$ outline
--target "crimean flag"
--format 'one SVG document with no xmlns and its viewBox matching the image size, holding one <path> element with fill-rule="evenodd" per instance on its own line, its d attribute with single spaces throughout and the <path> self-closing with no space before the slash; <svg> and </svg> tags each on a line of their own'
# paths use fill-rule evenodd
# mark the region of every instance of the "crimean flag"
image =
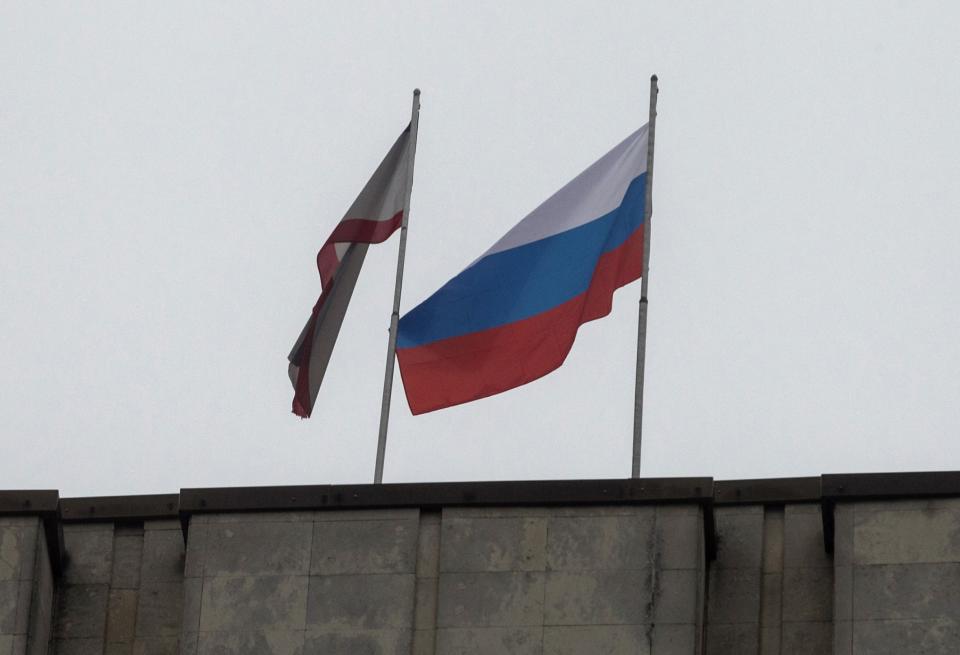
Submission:
<svg viewBox="0 0 960 655">
<path fill-rule="evenodd" d="M 415 415 L 490 396 L 535 380 L 560 367 L 571 349 L 580 325 L 611 313 L 613 291 L 642 276 L 648 131 L 644 125 L 529 214 L 479 258 L 400 320 L 397 354 L 409 406 Z"/>
<path fill-rule="evenodd" d="M 317 253 L 317 262 L 323 290 L 289 356 L 289 376 L 294 388 L 292 411 L 303 419 L 310 416 L 368 248 L 368 244 L 384 242 L 403 223 L 405 192 L 411 180 L 409 168 L 410 127 L 403 131 L 343 218 Z"/>
</svg>

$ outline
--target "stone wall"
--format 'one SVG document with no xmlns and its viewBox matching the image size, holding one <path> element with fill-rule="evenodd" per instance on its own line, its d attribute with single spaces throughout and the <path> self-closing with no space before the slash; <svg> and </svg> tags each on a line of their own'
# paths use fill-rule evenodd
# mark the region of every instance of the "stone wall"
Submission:
<svg viewBox="0 0 960 655">
<path fill-rule="evenodd" d="M 180 652 L 179 640 L 183 609 L 183 583 L 184 542 L 179 522 L 174 519 L 142 522 L 95 522 L 67 524 L 63 529 L 67 560 L 58 590 L 51 651 L 57 655 L 175 655 Z"/>
<path fill-rule="evenodd" d="M 489 653 L 569 655 L 585 653 L 677 655 L 695 653 L 699 639 L 704 579 L 702 525 L 699 506 L 660 506 L 572 508 L 445 509 L 441 527 L 436 652 L 440 653 Z"/>
<path fill-rule="evenodd" d="M 644 507 L 457 509 L 441 511 L 391 510 L 216 514 L 194 516 L 189 525 L 181 653 L 225 653 L 418 655 L 491 653 L 564 655 L 582 652 L 667 655 L 695 653 L 699 639 L 704 576 L 702 522 L 699 506 Z"/>
<path fill-rule="evenodd" d="M 960 499 L 932 499 L 841 503 L 836 508 L 835 566 L 836 586 L 834 609 L 834 654 L 841 655 L 876 653 L 914 653 L 926 655 L 960 654 Z"/>
<path fill-rule="evenodd" d="M 50 638 L 51 620 L 54 591 L 54 580 L 43 525 L 39 518 L 31 516 L 0 516 L 0 655 L 42 655 L 47 653 L 47 644 Z"/>
<path fill-rule="evenodd" d="M 361 487 L 281 488 L 184 492 L 178 496 L 59 500 L 55 492 L 0 492 L 0 655 L 341 655 L 941 655 L 960 653 L 960 475 L 847 476 L 821 484 L 818 479 L 724 483 L 710 491 L 701 478 L 682 483 L 622 481 Z"/>
<path fill-rule="evenodd" d="M 809 503 L 717 507 L 716 514 L 718 548 L 716 560 L 710 565 L 707 641 L 707 655 L 826 655 L 831 652 L 832 632 L 833 564 L 825 552 L 819 504 Z"/>
</svg>

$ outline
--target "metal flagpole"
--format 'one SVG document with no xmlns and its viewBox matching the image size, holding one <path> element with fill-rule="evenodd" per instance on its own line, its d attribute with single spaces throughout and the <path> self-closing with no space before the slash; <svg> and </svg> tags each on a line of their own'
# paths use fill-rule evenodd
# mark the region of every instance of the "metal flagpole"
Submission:
<svg viewBox="0 0 960 655">
<path fill-rule="evenodd" d="M 632 478 L 640 478 L 645 358 L 648 305 L 647 294 L 649 275 L 652 205 L 652 188 L 654 161 L 654 143 L 656 116 L 656 106 L 658 91 L 658 77 L 653 75 L 650 81 L 647 162 L 644 215 L 643 250 L 641 297 L 639 304 L 639 316 L 634 416 L 632 467 Z"/>
<path fill-rule="evenodd" d="M 407 186 L 405 190 L 396 275 L 394 300 L 390 323 L 385 373 L 382 400 L 374 481 L 375 485 L 382 483 L 387 435 L 392 391 L 400 304 L 410 206 L 416 148 L 417 143 L 420 102 L 420 90 L 416 88 L 413 92 L 410 141 L 407 170 L 408 174 Z"/>
</svg>

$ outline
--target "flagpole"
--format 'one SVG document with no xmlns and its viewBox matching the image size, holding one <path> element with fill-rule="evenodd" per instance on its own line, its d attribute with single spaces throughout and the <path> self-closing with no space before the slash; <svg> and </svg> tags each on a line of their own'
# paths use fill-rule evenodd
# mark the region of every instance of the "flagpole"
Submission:
<svg viewBox="0 0 960 655">
<path fill-rule="evenodd" d="M 650 90 L 646 178 L 645 193 L 641 298 L 639 302 L 639 313 L 637 359 L 635 387 L 634 421 L 632 463 L 632 478 L 640 478 L 644 382 L 648 304 L 647 293 L 649 277 L 649 265 L 651 234 L 652 200 L 652 187 L 654 163 L 654 144 L 658 87 L 658 78 L 654 74 L 650 80 Z"/>
<path fill-rule="evenodd" d="M 380 419 L 374 481 L 375 485 L 382 483 L 387 435 L 393 382 L 399 313 L 410 207 L 417 139 L 420 102 L 420 89 L 415 89 L 413 93 L 411 122 L 410 145 L 407 164 L 408 178 L 404 196 L 402 221 L 400 231 L 399 251 L 397 263 L 394 299 L 390 323 Z"/>
</svg>

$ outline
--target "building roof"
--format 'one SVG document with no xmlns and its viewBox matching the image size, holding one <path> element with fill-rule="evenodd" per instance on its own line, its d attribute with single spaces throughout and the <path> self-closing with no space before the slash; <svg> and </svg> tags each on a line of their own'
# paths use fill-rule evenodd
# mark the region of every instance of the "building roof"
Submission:
<svg viewBox="0 0 960 655">
<path fill-rule="evenodd" d="M 812 503 L 821 504 L 825 550 L 833 552 L 833 509 L 837 502 L 860 500 L 960 496 L 960 471 L 928 472 L 830 474 L 808 477 L 732 480 L 716 481 L 709 477 L 531 481 L 511 481 L 242 487 L 181 489 L 177 494 L 61 498 L 56 490 L 0 491 L 0 516 L 31 515 L 42 519 L 55 571 L 60 571 L 63 550 L 62 523 L 179 519 L 186 534 L 191 515 L 205 513 L 403 508 L 431 509 L 470 506 L 589 505 L 694 503 L 702 506 L 708 555 L 715 553 L 714 507 L 726 505 Z"/>
</svg>

